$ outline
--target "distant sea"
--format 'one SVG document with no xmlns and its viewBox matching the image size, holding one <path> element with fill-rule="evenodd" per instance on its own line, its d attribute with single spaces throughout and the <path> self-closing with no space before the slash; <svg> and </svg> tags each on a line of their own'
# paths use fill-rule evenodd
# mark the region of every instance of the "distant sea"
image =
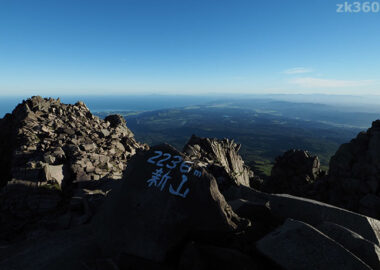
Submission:
<svg viewBox="0 0 380 270">
<path fill-rule="evenodd" d="M 198 105 L 217 100 L 219 98 L 215 96 L 194 96 L 160 95 L 131 95 L 129 96 L 60 96 L 61 102 L 68 104 L 73 104 L 79 101 L 83 101 L 92 112 L 111 111 L 145 111 L 179 107 L 195 105 Z M 7 113 L 11 113 L 14 108 L 25 99 L 30 97 L 0 97 L 0 119 Z M 58 98 L 58 96 L 51 96 L 54 98 Z"/>
<path fill-rule="evenodd" d="M 111 111 L 147 111 L 204 104 L 209 102 L 239 100 L 257 99 L 276 100 L 288 102 L 303 103 L 301 102 L 333 105 L 343 111 L 356 112 L 361 112 L 380 113 L 380 96 L 362 96 L 364 97 L 337 95 L 253 95 L 218 94 L 197 96 L 193 95 L 152 95 L 97 96 L 96 95 L 86 96 L 52 96 L 54 99 L 60 97 L 62 102 L 68 104 L 73 104 L 79 101 L 83 101 L 93 113 Z M 21 96 L 17 97 L 0 97 L 0 119 L 7 113 L 11 113 L 17 104 L 30 97 Z"/>
</svg>

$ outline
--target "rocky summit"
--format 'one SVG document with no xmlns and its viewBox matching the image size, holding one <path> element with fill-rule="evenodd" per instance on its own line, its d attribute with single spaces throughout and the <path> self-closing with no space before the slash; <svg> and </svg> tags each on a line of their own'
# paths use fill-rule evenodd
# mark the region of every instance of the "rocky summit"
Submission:
<svg viewBox="0 0 380 270">
<path fill-rule="evenodd" d="M 37 96 L 27 100 L 18 105 L 11 114 L 7 114 L 1 121 L 0 133 L 1 143 L 0 154 L 2 161 L 1 165 L 3 173 L 0 182 L 3 187 L 1 197 L 1 205 L 2 215 L 8 216 L 1 225 L 7 227 L 1 231 L 6 234 L 8 230 L 16 230 L 17 226 L 8 221 L 16 218 L 15 223 L 28 223 L 33 219 L 52 214 L 51 222 L 56 223 L 56 209 L 67 212 L 67 217 L 63 217 L 64 223 L 58 222 L 58 226 L 68 226 L 82 223 L 90 218 L 92 209 L 105 197 L 105 193 L 110 189 L 107 185 L 113 180 L 121 179 L 128 159 L 136 153 L 136 149 L 148 147 L 136 142 L 131 131 L 126 127 L 124 119 L 120 116 L 110 115 L 104 120 L 94 117 L 83 102 L 79 102 L 74 105 L 61 104 L 60 100 L 46 99 Z"/>
<path fill-rule="evenodd" d="M 331 161 L 329 174 L 322 173 L 318 158 L 302 150 L 292 150 L 277 158 L 270 178 L 262 180 L 245 164 L 239 153 L 240 145 L 229 139 L 200 138 L 193 134 L 181 152 L 167 144 L 150 146 L 137 142 L 122 115 L 109 115 L 103 120 L 93 115 L 82 101 L 74 105 L 62 104 L 60 100 L 32 97 L 18 105 L 13 112 L 0 120 L 0 154 L 2 174 L 0 180 L 0 269 L 187 269 L 380 269 L 380 222 L 377 215 L 379 151 L 380 122 L 375 122 L 370 129 L 339 149 Z"/>
</svg>

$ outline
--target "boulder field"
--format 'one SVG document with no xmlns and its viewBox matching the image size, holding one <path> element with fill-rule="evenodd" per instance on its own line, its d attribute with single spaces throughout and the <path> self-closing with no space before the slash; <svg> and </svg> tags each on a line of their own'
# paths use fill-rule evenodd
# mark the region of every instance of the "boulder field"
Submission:
<svg viewBox="0 0 380 270">
<path fill-rule="evenodd" d="M 228 139 L 201 138 L 193 135 L 181 152 L 167 144 L 152 146 L 137 142 L 122 116 L 112 114 L 103 120 L 93 115 L 82 101 L 70 106 L 54 99 L 32 97 L 18 105 L 13 112 L 0 120 L 0 166 L 3 172 L 0 178 L 0 269 L 191 269 L 380 269 L 380 224 L 376 199 L 379 195 L 377 167 L 379 167 L 377 135 L 380 124 L 376 121 L 370 129 L 348 144 L 342 146 L 331 160 L 329 174 L 322 172 L 318 159 L 305 151 L 291 150 L 276 160 L 271 179 L 260 180 L 245 163 L 239 154 L 240 145 Z"/>
</svg>

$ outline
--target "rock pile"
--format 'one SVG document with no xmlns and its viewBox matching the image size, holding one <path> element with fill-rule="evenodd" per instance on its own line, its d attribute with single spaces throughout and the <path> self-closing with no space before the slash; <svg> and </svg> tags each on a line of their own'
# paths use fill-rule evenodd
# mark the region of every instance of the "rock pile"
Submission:
<svg viewBox="0 0 380 270">
<path fill-rule="evenodd" d="M 277 157 L 271 172 L 271 175 L 264 183 L 261 190 L 272 193 L 284 193 L 299 196 L 307 196 L 313 186 L 312 184 L 323 174 L 320 166 L 320 162 L 318 156 L 313 156 L 306 151 L 300 150 L 289 150 L 281 156 Z"/>
<path fill-rule="evenodd" d="M 90 187 L 92 182 L 103 183 L 107 179 L 112 180 L 121 179 L 128 159 L 135 154 L 136 149 L 148 147 L 136 142 L 131 131 L 126 127 L 124 118 L 114 115 L 102 120 L 92 114 L 83 102 L 79 102 L 74 105 L 62 104 L 59 99 L 45 99 L 37 96 L 29 99 L 18 105 L 11 114 L 7 114 L 1 122 L 0 136 L 2 145 L 0 149 L 4 172 L 0 183 L 4 186 L 1 198 L 1 205 L 2 213 L 7 213 L 20 218 L 25 218 L 29 220 L 37 215 L 42 215 L 54 211 L 62 204 L 81 209 L 88 208 L 88 202 L 83 202 L 87 199 L 95 200 L 105 194 L 100 188 Z"/>
</svg>

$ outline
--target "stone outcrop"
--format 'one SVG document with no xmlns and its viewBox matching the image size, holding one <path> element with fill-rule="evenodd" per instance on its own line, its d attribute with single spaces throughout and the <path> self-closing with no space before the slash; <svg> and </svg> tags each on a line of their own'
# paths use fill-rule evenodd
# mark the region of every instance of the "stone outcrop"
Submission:
<svg viewBox="0 0 380 270">
<path fill-rule="evenodd" d="M 356 138 L 347 143 L 342 145 L 331 159 L 330 164 L 328 182 L 323 186 L 319 192 L 321 195 L 320 199 L 339 206 L 368 215 L 373 217 L 380 218 L 380 120 L 372 122 L 372 127 L 365 132 L 359 133 Z M 324 193 L 326 196 L 322 196 Z"/>
<path fill-rule="evenodd" d="M 193 135 L 184 147 L 183 152 L 188 155 L 191 159 L 199 165 L 205 167 L 216 179 L 220 188 L 223 189 L 232 184 L 239 185 L 250 186 L 250 182 L 254 180 L 254 173 L 249 167 L 245 165 L 241 157 L 238 153 L 240 149 L 241 145 L 236 143 L 232 140 L 226 139 L 218 140 L 220 139 L 201 138 Z"/>
<path fill-rule="evenodd" d="M 318 156 L 313 156 L 306 151 L 300 150 L 289 150 L 282 155 L 276 158 L 274 165 L 271 172 L 271 176 L 264 182 L 261 188 L 264 191 L 272 193 L 284 193 L 299 196 L 307 196 L 313 186 L 313 183 L 322 175 L 322 171 L 320 167 L 320 162 Z"/>
</svg>

